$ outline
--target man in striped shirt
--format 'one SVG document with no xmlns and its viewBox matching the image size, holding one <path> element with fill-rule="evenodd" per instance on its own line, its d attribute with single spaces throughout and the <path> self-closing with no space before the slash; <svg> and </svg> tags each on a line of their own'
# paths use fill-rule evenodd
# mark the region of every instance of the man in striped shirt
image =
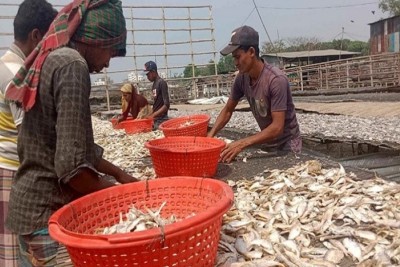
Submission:
<svg viewBox="0 0 400 267">
<path fill-rule="evenodd" d="M 44 36 L 48 29 L 50 24 L 58 13 L 49 3 L 44 0 L 25 0 L 19 7 L 18 12 L 14 21 L 14 42 L 6 52 L 0 59 L 0 217 L 0 266 L 6 267 L 17 266 L 17 258 L 18 248 L 16 238 L 4 227 L 5 216 L 8 209 L 9 196 L 11 188 L 11 181 L 19 165 L 17 150 L 17 128 L 21 124 L 24 112 L 13 103 L 6 101 L 4 96 L 8 85 L 23 64 L 25 59 L 32 51 Z"/>
</svg>

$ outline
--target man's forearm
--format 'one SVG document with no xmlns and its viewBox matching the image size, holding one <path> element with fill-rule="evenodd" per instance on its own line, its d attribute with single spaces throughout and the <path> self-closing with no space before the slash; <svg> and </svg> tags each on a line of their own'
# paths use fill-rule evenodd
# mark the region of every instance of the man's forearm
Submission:
<svg viewBox="0 0 400 267">
<path fill-rule="evenodd" d="M 95 167 L 98 171 L 105 174 L 110 175 L 114 177 L 119 177 L 123 172 L 123 170 L 118 167 L 114 165 L 110 162 L 102 158 L 99 161 Z"/>
<path fill-rule="evenodd" d="M 255 134 L 242 139 L 241 139 L 245 147 L 248 147 L 257 144 L 261 144 L 272 141 L 273 140 L 278 137 L 282 134 L 282 129 L 271 124 L 271 125 L 266 128 L 263 130 Z"/>
<path fill-rule="evenodd" d="M 154 118 L 159 116 L 167 111 L 168 109 L 166 105 L 163 105 L 160 109 L 154 112 L 151 116 Z"/>
<path fill-rule="evenodd" d="M 69 180 L 68 185 L 76 191 L 84 195 L 116 185 L 111 182 L 101 178 L 93 171 L 88 168 L 81 168 L 76 175 Z"/>
<path fill-rule="evenodd" d="M 232 115 L 232 113 L 226 112 L 222 112 L 217 118 L 213 126 L 208 135 L 210 137 L 214 137 L 221 129 L 225 127 L 225 126 L 229 121 Z"/>
</svg>

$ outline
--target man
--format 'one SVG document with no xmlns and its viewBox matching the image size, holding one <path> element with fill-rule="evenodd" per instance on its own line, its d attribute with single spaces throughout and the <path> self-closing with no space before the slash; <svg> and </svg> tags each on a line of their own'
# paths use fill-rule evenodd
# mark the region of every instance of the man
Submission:
<svg viewBox="0 0 400 267">
<path fill-rule="evenodd" d="M 231 94 L 227 103 L 218 116 L 214 125 L 208 134 L 209 138 L 215 136 L 229 121 L 240 99 L 245 96 L 249 102 L 253 115 L 257 121 L 261 131 L 255 134 L 228 144 L 221 154 L 221 161 L 229 163 L 244 149 L 255 144 L 264 144 L 268 147 L 273 147 L 279 154 L 291 151 L 295 153 L 300 153 L 302 145 L 299 128 L 296 117 L 295 110 L 288 81 L 284 73 L 277 68 L 265 63 L 259 56 L 259 35 L 254 29 L 248 26 L 244 26 L 233 30 L 230 43 L 221 51 L 222 56 L 232 53 L 236 67 L 239 71 L 231 90 Z"/>
<path fill-rule="evenodd" d="M 16 236 L 8 231 L 4 224 L 7 212 L 12 180 L 19 165 L 17 150 L 17 128 L 21 124 L 23 116 L 23 111 L 14 104 L 5 100 L 4 96 L 8 85 L 14 76 L 23 64 L 26 58 L 38 44 L 47 31 L 51 23 L 58 13 L 46 0 L 26 0 L 20 4 L 14 22 L 14 42 L 6 52 L 0 59 L 0 193 L 1 197 L 0 208 L 1 219 L 0 220 L 0 266 L 5 267 L 17 266 L 18 246 Z"/>
<path fill-rule="evenodd" d="M 142 119 L 149 116 L 152 112 L 152 108 L 148 103 L 147 99 L 138 93 L 137 92 L 135 87 L 132 83 L 127 83 L 122 86 L 120 90 L 122 94 L 122 98 L 123 102 L 122 107 L 123 113 L 118 119 L 118 123 L 122 122 L 122 121 L 126 120 L 130 112 L 133 119 Z"/>
<path fill-rule="evenodd" d="M 51 239 L 47 230 L 49 217 L 62 206 L 81 196 L 116 185 L 110 181 L 100 177 L 100 173 L 111 175 L 121 184 L 137 180 L 101 157 L 103 149 L 94 143 L 89 101 L 90 89 L 90 73 L 97 72 L 108 66 L 111 57 L 126 55 L 126 34 L 125 19 L 122 12 L 121 2 L 117 0 L 76 0 L 62 9 L 51 25 L 44 39 L 29 56 L 25 62 L 25 67 L 18 72 L 6 93 L 6 97 L 20 103 L 26 112 L 18 137 L 18 152 L 21 164 L 13 181 L 6 224 L 9 229 L 18 234 L 20 253 L 20 266 L 54 266 L 59 243 Z"/>
<path fill-rule="evenodd" d="M 159 75 L 157 71 L 157 67 L 156 63 L 152 61 L 145 62 L 145 69 L 144 71 L 149 81 L 153 82 L 152 88 L 153 92 L 154 101 L 153 106 L 153 112 L 147 118 L 154 119 L 154 129 L 158 129 L 159 125 L 163 122 L 168 120 L 168 112 L 170 105 L 169 99 L 168 86 L 166 82 Z"/>
</svg>

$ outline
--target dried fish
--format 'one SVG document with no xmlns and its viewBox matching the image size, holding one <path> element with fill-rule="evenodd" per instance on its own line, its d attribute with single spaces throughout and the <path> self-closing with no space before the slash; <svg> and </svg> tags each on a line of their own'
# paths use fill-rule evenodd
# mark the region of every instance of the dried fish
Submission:
<svg viewBox="0 0 400 267">
<path fill-rule="evenodd" d="M 107 235 L 112 234 L 121 233 L 125 233 L 141 231 L 159 227 L 176 222 L 177 220 L 175 216 L 165 219 L 160 216 L 161 210 L 166 204 L 166 202 L 163 202 L 158 210 L 154 211 L 150 209 L 145 207 L 146 213 L 138 209 L 133 205 L 125 215 L 126 220 L 123 219 L 123 215 L 124 214 L 120 213 L 120 219 L 118 223 L 109 227 L 105 227 L 102 231 L 96 230 L 95 232 Z"/>
<path fill-rule="evenodd" d="M 397 219 L 400 215 L 399 203 L 400 199 L 400 186 L 377 178 L 365 181 L 354 181 L 354 175 L 346 173 L 343 167 L 324 169 L 318 161 L 310 161 L 286 170 L 268 170 L 252 178 L 228 182 L 235 190 L 235 204 L 224 218 L 221 230 L 224 241 L 230 239 L 231 248 L 238 256 L 236 266 L 251 266 L 256 258 L 276 257 L 272 259 L 286 266 L 336 266 L 345 258 L 359 264 L 371 260 L 378 262 L 386 262 L 388 266 L 397 264 L 400 257 L 400 226 Z M 219 248 L 217 259 L 227 252 Z M 260 235 L 257 239 L 254 231 Z"/>
</svg>

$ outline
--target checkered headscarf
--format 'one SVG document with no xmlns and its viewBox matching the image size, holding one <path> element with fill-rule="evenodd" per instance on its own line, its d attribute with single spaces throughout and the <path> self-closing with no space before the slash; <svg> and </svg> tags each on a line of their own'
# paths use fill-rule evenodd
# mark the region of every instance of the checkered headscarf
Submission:
<svg viewBox="0 0 400 267">
<path fill-rule="evenodd" d="M 104 48 L 111 48 L 115 50 L 114 56 L 124 56 L 126 53 L 126 30 L 125 19 L 122 12 L 122 5 L 120 0 L 74 0 L 73 2 L 62 9 L 50 26 L 48 31 L 43 39 L 27 58 L 24 65 L 16 75 L 6 92 L 6 98 L 13 101 L 21 103 L 24 110 L 27 111 L 33 107 L 39 82 L 41 69 L 46 58 L 50 52 L 56 49 L 67 45 L 71 39 L 80 42 L 93 46 Z"/>
</svg>

